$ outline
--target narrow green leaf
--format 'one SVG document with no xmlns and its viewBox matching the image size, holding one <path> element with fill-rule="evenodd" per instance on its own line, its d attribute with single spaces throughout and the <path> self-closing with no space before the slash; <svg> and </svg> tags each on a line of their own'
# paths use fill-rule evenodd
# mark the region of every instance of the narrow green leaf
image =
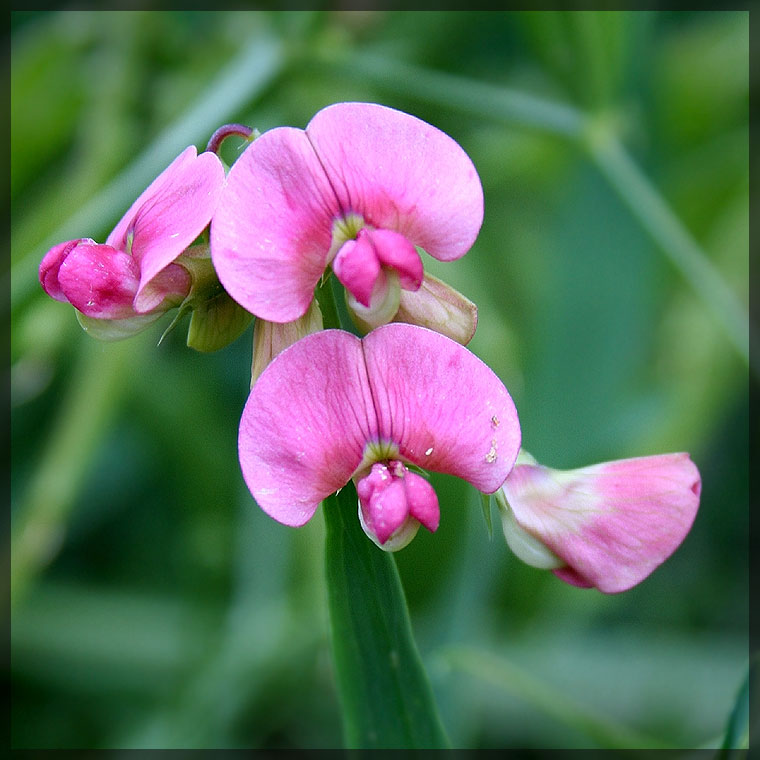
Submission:
<svg viewBox="0 0 760 760">
<path fill-rule="evenodd" d="M 328 498 L 323 504 L 326 526 L 326 567 L 334 667 L 343 716 L 345 741 L 348 748 L 447 748 L 449 744 L 440 720 L 430 684 L 413 637 L 405 599 L 393 556 L 377 548 L 362 531 L 357 514 L 357 498 L 354 484 L 350 483 L 338 493 Z"/>
<path fill-rule="evenodd" d="M 112 344 L 106 353 L 95 341 L 83 339 L 77 366 L 59 403 L 58 414 L 49 434 L 45 448 L 39 454 L 37 464 L 14 515 L 11 539 L 12 564 L 11 569 L 11 606 L 15 607 L 32 585 L 43 568 L 55 557 L 63 542 L 72 508 L 95 451 L 100 443 L 128 382 L 128 368 L 139 364 L 140 354 L 146 344 L 139 340 L 125 341 Z"/>
<path fill-rule="evenodd" d="M 751 663 L 728 720 L 721 749 L 717 756 L 718 760 L 729 760 L 736 754 L 730 751 L 738 749 L 744 750 L 748 749 L 749 733 L 749 701 L 750 683 L 755 680 L 757 669 L 757 658 Z"/>
<path fill-rule="evenodd" d="M 750 353 L 751 333 L 748 313 L 721 273 L 641 169 L 628 153 L 610 126 L 602 119 L 590 123 L 586 131 L 586 147 L 592 160 L 634 216 L 713 314 L 742 359 L 760 376 L 760 363 L 755 352 Z"/>
</svg>

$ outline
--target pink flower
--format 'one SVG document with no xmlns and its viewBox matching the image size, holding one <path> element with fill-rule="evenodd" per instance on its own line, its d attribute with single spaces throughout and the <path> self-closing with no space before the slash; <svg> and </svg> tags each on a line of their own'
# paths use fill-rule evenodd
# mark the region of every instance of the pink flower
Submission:
<svg viewBox="0 0 760 760">
<path fill-rule="evenodd" d="M 253 142 L 231 168 L 223 199 L 211 225 L 211 254 L 220 280 L 232 297 L 259 318 L 280 323 L 293 321 L 306 313 L 325 268 L 330 266 L 348 292 L 349 305 L 362 323 L 371 327 L 391 321 L 399 309 L 402 291 L 419 296 L 424 303 L 417 308 L 406 299 L 405 314 L 420 314 L 426 325 L 434 326 L 436 309 L 458 309 L 466 325 L 458 329 L 468 340 L 475 328 L 474 306 L 447 293 L 438 307 L 439 288 L 421 289 L 425 276 L 417 245 L 439 261 L 450 261 L 465 255 L 477 237 L 483 218 L 483 193 L 474 165 L 457 143 L 441 131 L 410 115 L 377 104 L 339 103 L 319 111 L 304 130 L 284 126 L 267 132 Z"/>
<path fill-rule="evenodd" d="M 701 486 L 700 474 L 687 454 L 681 453 L 618 460 L 570 471 L 555 470 L 539 465 L 526 452 L 522 452 L 497 497 L 507 542 L 518 556 L 529 564 L 551 570 L 562 580 L 579 587 L 595 587 L 604 593 L 615 593 L 629 589 L 643 580 L 677 549 L 690 529 L 698 509 Z"/>
<path fill-rule="evenodd" d="M 260 507 L 278 522 L 301 527 L 312 517 L 320 502 L 353 478 L 357 485 L 362 527 L 384 549 L 399 549 L 412 538 L 420 523 L 433 532 L 440 521 L 437 497 L 427 481 L 409 468 L 417 467 L 458 476 L 486 493 L 498 489 L 513 466 L 520 444 L 520 429 L 513 401 L 502 383 L 484 363 L 456 342 L 428 329 L 396 323 L 376 329 L 363 339 L 335 329 L 309 335 L 280 353 L 258 378 L 245 405 L 239 430 L 239 456 L 245 481 Z"/>
<path fill-rule="evenodd" d="M 139 197 L 109 235 L 104 245 L 87 238 L 68 241 L 52 247 L 41 261 L 38 275 L 43 288 L 54 299 L 70 303 L 86 317 L 96 320 L 130 320 L 136 331 L 158 318 L 168 308 L 179 305 L 189 293 L 192 282 L 190 271 L 174 262 L 207 226 L 219 200 L 224 182 L 224 168 L 216 155 L 207 152 L 197 155 L 195 147 L 189 146 L 151 184 Z M 111 333 L 110 337 L 123 337 L 120 333 L 129 334 L 130 327 L 116 325 L 103 330 Z"/>
</svg>

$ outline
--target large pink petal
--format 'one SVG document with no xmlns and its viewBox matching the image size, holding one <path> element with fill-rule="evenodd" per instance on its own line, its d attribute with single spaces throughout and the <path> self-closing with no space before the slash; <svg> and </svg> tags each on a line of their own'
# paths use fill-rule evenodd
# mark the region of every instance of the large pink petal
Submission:
<svg viewBox="0 0 760 760">
<path fill-rule="evenodd" d="M 211 255 L 220 281 L 235 300 L 258 317 L 275 322 L 289 322 L 303 315 L 312 301 L 314 289 L 326 266 L 332 240 L 332 224 L 340 213 L 335 195 L 314 151 L 303 130 L 281 127 L 265 133 L 249 146 L 231 168 L 223 196 L 211 226 Z"/>
<path fill-rule="evenodd" d="M 454 260 L 465 254 L 475 241 L 483 220 L 483 196 L 481 184 L 474 166 L 464 151 L 451 137 L 418 118 L 381 105 L 365 103 L 339 103 L 323 109 L 314 116 L 306 128 L 306 132 L 337 193 L 342 211 L 360 213 L 372 226 L 397 231 L 439 260 Z"/>
<path fill-rule="evenodd" d="M 517 465 L 504 485 L 506 497 L 520 527 L 541 540 L 551 551 L 567 563 L 568 567 L 554 571 L 561 579 L 578 586 L 594 586 L 607 594 L 626 590 L 640 582 L 676 550 L 691 527 L 698 507 L 701 482 L 699 472 L 687 454 L 680 453 L 614 461 L 572 471 L 557 471 L 538 465 Z"/>
<path fill-rule="evenodd" d="M 336 330 L 328 330 L 307 336 L 278 355 L 261 375 L 253 387 L 243 412 L 239 432 L 239 455 L 244 478 L 252 494 L 262 509 L 275 519 L 287 525 L 300 526 L 310 519 L 321 500 L 345 485 L 361 461 L 365 442 L 377 436 L 371 396 L 369 391 L 360 340 L 351 334 Z"/>
<path fill-rule="evenodd" d="M 520 429 L 516 409 L 508 392 L 496 375 L 478 358 L 453 340 L 425 328 L 399 323 L 393 323 L 378 328 L 364 338 L 364 354 L 381 437 L 399 445 L 401 457 L 425 469 L 452 474 L 468 481 L 482 492 L 494 492 L 501 486 L 512 468 L 520 448 Z"/>
<path fill-rule="evenodd" d="M 58 283 L 67 300 L 76 308 L 87 316 L 105 319 L 117 319 L 134 316 L 132 304 L 137 289 L 138 277 L 137 267 L 131 256 L 108 245 L 80 243 L 70 251 L 58 269 Z"/>
<path fill-rule="evenodd" d="M 224 184 L 224 169 L 218 157 L 214 153 L 205 152 L 191 160 L 166 170 L 163 183 L 154 195 L 146 199 L 133 218 L 134 232 L 131 253 L 140 266 L 141 277 L 134 308 L 140 311 L 146 311 L 150 308 L 151 296 L 143 298 L 143 294 L 153 278 L 176 259 L 196 238 L 210 222 L 219 201 Z"/>
<path fill-rule="evenodd" d="M 197 149 L 193 146 L 189 146 L 160 174 L 152 182 L 139 196 L 124 215 L 107 238 L 106 243 L 122 251 L 126 250 L 127 234 L 137 213 L 144 204 L 156 196 L 170 179 L 193 161 L 197 155 Z"/>
</svg>

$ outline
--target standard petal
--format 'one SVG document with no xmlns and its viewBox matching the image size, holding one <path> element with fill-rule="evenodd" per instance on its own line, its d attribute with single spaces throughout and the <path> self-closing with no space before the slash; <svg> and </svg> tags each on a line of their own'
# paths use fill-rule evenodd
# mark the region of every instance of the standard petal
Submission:
<svg viewBox="0 0 760 760">
<path fill-rule="evenodd" d="M 357 212 L 372 226 L 398 232 L 439 260 L 454 260 L 465 254 L 475 241 L 483 220 L 483 192 L 475 167 L 463 149 L 448 135 L 420 119 L 388 107 L 367 103 L 339 103 L 323 109 L 314 116 L 306 128 L 306 132 L 337 194 L 342 212 Z"/>
<path fill-rule="evenodd" d="M 381 438 L 396 443 L 403 458 L 425 469 L 452 474 L 466 480 L 483 492 L 494 492 L 501 486 L 512 468 L 520 447 L 520 427 L 514 403 L 501 381 L 481 360 L 453 340 L 427 329 L 407 324 L 393 323 L 378 328 L 363 339 L 365 359 Z"/>
<path fill-rule="evenodd" d="M 191 160 L 165 170 L 164 180 L 154 195 L 147 197 L 132 219 L 133 238 L 131 245 L 131 254 L 140 265 L 140 282 L 135 303 L 136 310 L 143 312 L 149 310 L 154 299 L 148 291 L 151 281 L 189 246 L 210 222 L 219 201 L 224 184 L 224 170 L 220 160 L 215 154 L 205 152 Z"/>
<path fill-rule="evenodd" d="M 569 566 L 554 571 L 561 579 L 578 586 L 593 586 L 606 593 L 614 593 L 626 590 L 639 583 L 676 550 L 692 526 L 698 506 L 701 483 L 699 472 L 687 454 L 680 453 L 614 461 L 572 471 L 558 471 L 538 465 L 523 464 L 516 466 L 504 485 L 507 500 L 519 526 L 539 539 Z"/>
<path fill-rule="evenodd" d="M 314 151 L 303 130 L 282 126 L 265 133 L 249 146 L 230 169 L 225 190 L 211 226 L 211 254 L 219 279 L 233 298 L 258 317 L 275 322 L 289 322 L 305 314 L 313 296 L 314 289 L 325 268 L 332 241 L 332 225 L 339 211 L 335 195 Z"/>
<path fill-rule="evenodd" d="M 82 313 L 90 317 L 106 319 L 117 319 L 134 316 L 133 301 L 138 286 L 138 274 L 136 265 L 132 257 L 108 245 L 80 243 L 71 250 L 61 264 L 58 271 L 58 283 L 67 300 Z"/>
<path fill-rule="evenodd" d="M 134 202 L 115 227 L 108 237 L 106 243 L 120 250 L 126 250 L 127 234 L 132 225 L 133 219 L 145 203 L 156 196 L 162 189 L 165 183 L 195 159 L 198 153 L 194 146 L 189 146 L 148 186 Z"/>
<path fill-rule="evenodd" d="M 337 330 L 327 330 L 307 336 L 278 355 L 260 376 L 252 389 L 242 415 L 239 434 L 239 457 L 244 478 L 259 506 L 273 518 L 287 525 L 300 526 L 310 519 L 321 500 L 345 485 L 361 461 L 365 442 L 378 436 L 360 340 L 351 334 Z"/>
</svg>

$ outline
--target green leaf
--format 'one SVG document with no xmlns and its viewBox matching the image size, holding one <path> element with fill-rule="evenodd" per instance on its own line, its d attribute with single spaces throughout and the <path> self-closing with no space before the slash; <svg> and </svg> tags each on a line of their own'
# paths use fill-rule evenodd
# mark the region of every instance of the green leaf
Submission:
<svg viewBox="0 0 760 760">
<path fill-rule="evenodd" d="M 757 669 L 757 657 L 751 663 L 744 681 L 740 689 L 735 703 L 729 717 L 721 749 L 717 756 L 718 760 L 729 760 L 735 755 L 730 750 L 741 749 L 748 749 L 749 733 L 749 702 L 750 682 L 755 680 Z"/>
<path fill-rule="evenodd" d="M 326 526 L 326 570 L 334 667 L 343 716 L 345 741 L 348 748 L 447 748 L 449 743 L 441 722 L 428 678 L 421 661 L 413 636 L 404 595 L 393 556 L 377 548 L 362 531 L 357 514 L 357 497 L 354 485 L 350 483 L 338 493 L 328 498 L 323 504 Z"/>
</svg>

